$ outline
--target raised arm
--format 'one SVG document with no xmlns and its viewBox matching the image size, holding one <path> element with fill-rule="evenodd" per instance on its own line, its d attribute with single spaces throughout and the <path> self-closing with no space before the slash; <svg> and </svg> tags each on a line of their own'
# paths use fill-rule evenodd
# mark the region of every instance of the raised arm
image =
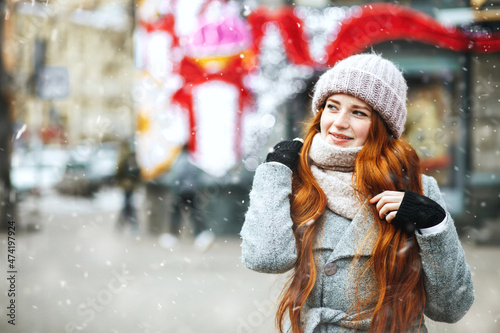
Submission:
<svg viewBox="0 0 500 333">
<path fill-rule="evenodd" d="M 295 238 L 292 228 L 293 224 L 290 214 L 290 196 L 292 192 L 292 171 L 296 166 L 298 156 L 302 143 L 298 141 L 285 141 L 276 145 L 263 164 L 257 168 L 250 194 L 250 204 L 241 233 L 242 241 L 242 261 L 245 266 L 253 270 L 268 273 L 281 273 L 293 268 L 297 257 Z"/>
</svg>

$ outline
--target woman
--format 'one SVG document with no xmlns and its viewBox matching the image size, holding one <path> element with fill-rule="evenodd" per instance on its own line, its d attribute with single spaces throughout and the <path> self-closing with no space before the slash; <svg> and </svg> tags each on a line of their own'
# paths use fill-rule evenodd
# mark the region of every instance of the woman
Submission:
<svg viewBox="0 0 500 333">
<path fill-rule="evenodd" d="M 308 128 L 304 143 L 295 140 L 278 143 L 256 171 L 250 198 L 250 204 L 242 230 L 242 261 L 246 267 L 260 272 L 281 273 L 293 269 L 293 274 L 281 294 L 276 319 L 279 331 L 306 332 L 426 332 L 423 315 L 437 321 L 456 322 L 468 311 L 474 299 L 471 275 L 451 217 L 444 209 L 444 203 L 435 179 L 422 175 L 418 157 L 413 148 L 400 139 L 406 118 L 406 81 L 393 63 L 374 54 L 361 54 L 344 59 L 322 75 L 316 85 L 312 102 L 315 116 Z"/>
</svg>

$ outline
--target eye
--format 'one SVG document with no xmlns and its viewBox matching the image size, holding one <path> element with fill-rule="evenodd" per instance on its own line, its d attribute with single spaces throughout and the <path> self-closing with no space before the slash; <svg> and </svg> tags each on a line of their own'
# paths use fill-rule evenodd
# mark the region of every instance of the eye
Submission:
<svg viewBox="0 0 500 333">
<path fill-rule="evenodd" d="M 336 110 L 338 109 L 337 106 L 331 103 L 327 103 L 326 106 L 327 109 L 332 110 Z"/>
<path fill-rule="evenodd" d="M 352 112 L 354 113 L 352 114 L 363 117 L 367 117 L 369 116 L 366 112 L 357 110 L 356 110 Z"/>
</svg>

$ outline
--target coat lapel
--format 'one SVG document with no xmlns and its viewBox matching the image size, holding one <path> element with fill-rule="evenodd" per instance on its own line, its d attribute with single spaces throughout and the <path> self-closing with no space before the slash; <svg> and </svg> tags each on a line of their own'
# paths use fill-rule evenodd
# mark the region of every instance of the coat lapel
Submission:
<svg viewBox="0 0 500 333">
<path fill-rule="evenodd" d="M 338 259 L 349 257 L 354 257 L 357 252 L 359 252 L 364 256 L 370 256 L 374 244 L 378 234 L 378 229 L 371 229 L 375 222 L 374 218 L 370 210 L 368 202 L 365 201 L 361 208 L 353 219 L 335 247 L 328 261 L 334 261 Z"/>
<path fill-rule="evenodd" d="M 379 232 L 377 227 L 372 229 L 372 227 L 376 222 L 370 209 L 370 205 L 368 201 L 365 201 L 362 206 L 338 241 L 328 259 L 329 262 L 344 258 L 354 257 L 358 251 L 363 256 L 370 256 Z M 423 176 L 422 183 L 423 181 L 424 194 L 429 195 L 429 177 Z M 341 227 L 334 227 L 333 232 L 342 232 Z M 362 244 L 364 246 L 360 248 Z"/>
</svg>

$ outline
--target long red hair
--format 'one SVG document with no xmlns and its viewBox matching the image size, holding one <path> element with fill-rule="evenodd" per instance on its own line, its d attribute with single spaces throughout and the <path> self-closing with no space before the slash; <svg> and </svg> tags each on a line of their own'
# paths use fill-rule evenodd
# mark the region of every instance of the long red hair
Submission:
<svg viewBox="0 0 500 333">
<path fill-rule="evenodd" d="M 414 235 L 405 233 L 379 218 L 375 205 L 370 206 L 375 222 L 371 230 L 378 233 L 370 257 L 357 272 L 356 299 L 351 310 L 356 321 L 371 317 L 371 332 L 406 332 L 422 318 L 425 304 L 425 293 L 419 251 Z M 317 275 L 313 253 L 313 246 L 318 230 L 316 221 L 324 212 L 327 202 L 326 196 L 315 180 L 310 169 L 309 151 L 313 138 L 320 130 L 321 109 L 308 126 L 297 170 L 293 175 L 291 203 L 291 213 L 296 241 L 298 257 L 293 274 L 280 295 L 281 299 L 276 313 L 276 323 L 279 331 L 283 332 L 283 319 L 288 315 L 293 333 L 302 333 L 301 318 L 301 310 L 314 286 Z M 353 182 L 361 200 L 368 199 L 384 191 L 406 189 L 422 194 L 420 161 L 414 149 L 402 140 L 393 137 L 380 117 L 374 111 L 368 138 L 356 160 Z M 371 274 L 375 280 L 375 289 L 363 297 L 359 296 L 359 283 L 366 274 Z M 353 266 L 359 262 L 361 248 L 353 261 Z"/>
</svg>

